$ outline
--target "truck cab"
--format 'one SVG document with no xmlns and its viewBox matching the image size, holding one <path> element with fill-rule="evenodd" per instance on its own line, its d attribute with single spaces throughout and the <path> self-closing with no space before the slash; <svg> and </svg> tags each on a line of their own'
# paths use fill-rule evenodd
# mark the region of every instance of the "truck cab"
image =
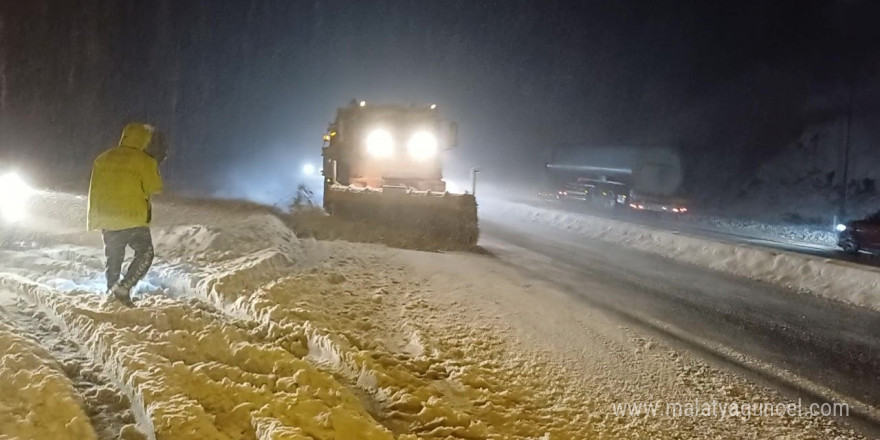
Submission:
<svg viewBox="0 0 880 440">
<path fill-rule="evenodd" d="M 450 125 L 440 118 L 435 106 L 407 107 L 395 104 L 369 105 L 362 100 L 339 109 L 336 120 L 331 123 L 325 136 L 322 151 L 326 179 L 325 186 L 334 184 L 367 188 L 402 187 L 425 191 L 443 192 L 446 188 L 442 175 L 441 152 L 454 146 L 455 140 Z"/>
</svg>

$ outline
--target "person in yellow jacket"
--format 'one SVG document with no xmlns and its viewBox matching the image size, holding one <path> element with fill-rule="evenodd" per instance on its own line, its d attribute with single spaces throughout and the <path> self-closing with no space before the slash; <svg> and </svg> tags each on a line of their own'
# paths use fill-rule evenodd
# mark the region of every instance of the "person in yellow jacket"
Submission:
<svg viewBox="0 0 880 440">
<path fill-rule="evenodd" d="M 153 261 L 154 252 L 149 225 L 151 221 L 151 196 L 162 191 L 163 183 L 158 168 L 168 152 L 164 136 L 151 125 L 133 122 L 125 126 L 118 146 L 102 153 L 94 160 L 90 181 L 87 226 L 88 230 L 102 230 L 106 262 L 106 272 L 108 293 L 127 306 L 133 306 L 129 292 L 147 273 Z M 124 276 L 120 279 L 126 248 L 131 246 L 134 256 Z"/>
</svg>

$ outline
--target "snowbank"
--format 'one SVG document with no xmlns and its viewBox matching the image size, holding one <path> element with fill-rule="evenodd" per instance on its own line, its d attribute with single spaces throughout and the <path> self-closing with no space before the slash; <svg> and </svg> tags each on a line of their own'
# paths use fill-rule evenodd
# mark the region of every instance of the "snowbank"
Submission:
<svg viewBox="0 0 880 440">
<path fill-rule="evenodd" d="M 829 223 L 823 228 L 812 226 L 779 223 L 773 224 L 749 219 L 725 217 L 721 216 L 700 214 L 693 214 L 675 221 L 715 231 L 765 239 L 773 241 L 802 244 L 811 244 L 827 246 L 836 246 L 837 233 L 830 228 L 834 226 Z"/>
<path fill-rule="evenodd" d="M 101 307 L 101 299 L 91 295 L 67 296 L 23 279 L 3 277 L 0 282 L 7 287 L 26 292 L 30 299 L 49 311 L 88 352 L 97 357 L 131 399 L 141 429 L 153 439 L 235 439 L 257 431 L 260 438 L 316 438 L 323 439 L 356 437 L 333 437 L 340 432 L 358 433 L 358 439 L 392 439 L 390 433 L 372 420 L 354 395 L 343 388 L 331 377 L 283 348 L 255 339 L 251 329 L 218 319 L 214 313 L 155 296 L 144 308 L 107 310 Z"/>
<path fill-rule="evenodd" d="M 297 236 L 274 215 L 260 213 L 237 217 L 234 222 L 223 223 L 211 222 L 155 228 L 153 232 L 155 248 L 162 259 L 168 261 L 179 261 L 184 260 L 206 262 L 214 262 L 250 254 L 270 249 L 293 258 L 299 250 Z"/>
<path fill-rule="evenodd" d="M 94 359 L 130 401 L 140 430 L 151 439 L 236 439 L 240 438 L 343 439 L 393 439 L 392 433 L 373 419 L 358 396 L 299 352 L 288 350 L 259 335 L 265 330 L 233 317 L 225 317 L 207 304 L 223 305 L 245 299 L 259 286 L 289 272 L 302 250 L 296 237 L 276 216 L 252 210 L 216 216 L 208 209 L 190 207 L 190 223 L 186 223 L 179 208 L 165 224 L 153 230 L 159 258 L 147 278 L 138 287 L 141 307 L 129 310 L 103 300 L 103 263 L 100 249 L 75 245 L 64 245 L 21 251 L 0 251 L 0 287 L 24 297 L 58 323 L 65 334 Z M 44 431 L 63 435 L 23 435 L 19 438 L 95 438 L 94 433 L 82 435 L 75 419 L 58 417 L 58 413 L 46 414 Z M 8 374 L 4 369 L 0 374 L 26 392 L 42 381 L 30 373 Z M 17 417 L 43 405 L 35 397 L 9 413 Z M 155 289 L 180 299 L 151 295 Z M 88 418 L 83 418 L 86 428 L 91 429 Z"/>
<path fill-rule="evenodd" d="M 302 242 L 272 214 L 257 212 L 217 215 L 196 210 L 188 223 L 178 209 L 154 230 L 158 261 L 138 289 L 136 310 L 102 300 L 103 265 L 99 247 L 68 245 L 0 252 L 0 285 L 35 304 L 110 377 L 115 387 L 130 400 L 138 429 L 152 439 L 321 439 L 330 440 L 487 438 L 526 439 L 591 437 L 580 406 L 557 404 L 578 399 L 577 393 L 556 380 L 546 361 L 506 350 L 499 336 L 480 324 L 459 322 L 448 313 L 440 313 L 421 298 L 426 292 L 405 271 L 387 268 L 387 249 L 346 243 Z"/>
<path fill-rule="evenodd" d="M 252 290 L 290 270 L 302 250 L 295 235 L 271 214 L 256 213 L 207 224 L 165 226 L 154 230 L 156 250 L 161 257 L 139 290 L 157 287 L 184 300 L 191 298 L 189 303 L 154 295 L 142 300 L 139 309 L 125 310 L 114 304 L 105 304 L 99 295 L 103 268 L 99 249 L 77 246 L 64 246 L 20 252 L 4 251 L 0 255 L 4 267 L 0 285 L 22 294 L 62 325 L 64 331 L 102 365 L 131 401 L 140 429 L 152 439 L 233 439 L 237 438 L 392 439 L 392 433 L 373 420 L 354 393 L 300 355 L 254 335 L 262 330 L 234 319 L 224 319 L 200 301 L 224 307 L 227 303 L 246 302 Z"/>
<path fill-rule="evenodd" d="M 507 221 L 515 219 L 571 231 L 583 236 L 616 243 L 681 261 L 802 291 L 806 291 L 880 311 L 880 270 L 866 266 L 786 252 L 712 241 L 618 221 L 548 208 L 540 208 L 520 203 L 488 200 L 481 203 L 493 217 Z"/>
</svg>

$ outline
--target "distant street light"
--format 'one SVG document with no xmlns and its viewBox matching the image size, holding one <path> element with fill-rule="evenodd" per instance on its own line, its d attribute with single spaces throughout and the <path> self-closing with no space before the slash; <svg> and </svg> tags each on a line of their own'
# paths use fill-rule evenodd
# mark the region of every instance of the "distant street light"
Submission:
<svg viewBox="0 0 880 440">
<path fill-rule="evenodd" d="M 474 195 L 475 197 L 477 179 L 477 175 L 480 171 L 480 169 L 475 167 L 476 168 L 472 168 L 472 195 Z"/>
<path fill-rule="evenodd" d="M 303 174 L 308 175 L 310 175 L 309 176 L 314 174 L 316 170 L 314 165 L 310 163 L 306 163 L 308 164 L 303 165 L 302 170 Z"/>
</svg>

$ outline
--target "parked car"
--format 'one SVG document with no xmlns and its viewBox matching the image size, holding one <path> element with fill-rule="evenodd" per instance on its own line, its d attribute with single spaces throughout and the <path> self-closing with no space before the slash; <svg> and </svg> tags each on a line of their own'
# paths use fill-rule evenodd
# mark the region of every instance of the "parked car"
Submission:
<svg viewBox="0 0 880 440">
<path fill-rule="evenodd" d="M 839 232 L 838 241 L 838 246 L 848 253 L 855 254 L 861 251 L 876 254 L 880 254 L 880 212 L 878 212 L 862 220 L 851 221 L 837 226 Z"/>
<path fill-rule="evenodd" d="M 673 215 L 685 215 L 688 211 L 685 200 L 680 198 L 669 196 L 661 196 L 655 195 L 649 196 L 632 191 L 629 197 L 628 207 L 638 211 L 643 211 L 659 213 L 667 213 Z"/>
<path fill-rule="evenodd" d="M 552 200 L 562 200 L 570 198 L 570 192 L 574 192 L 571 189 L 563 186 L 556 190 L 550 191 L 546 191 L 538 192 L 538 195 L 540 198 Z"/>
</svg>

